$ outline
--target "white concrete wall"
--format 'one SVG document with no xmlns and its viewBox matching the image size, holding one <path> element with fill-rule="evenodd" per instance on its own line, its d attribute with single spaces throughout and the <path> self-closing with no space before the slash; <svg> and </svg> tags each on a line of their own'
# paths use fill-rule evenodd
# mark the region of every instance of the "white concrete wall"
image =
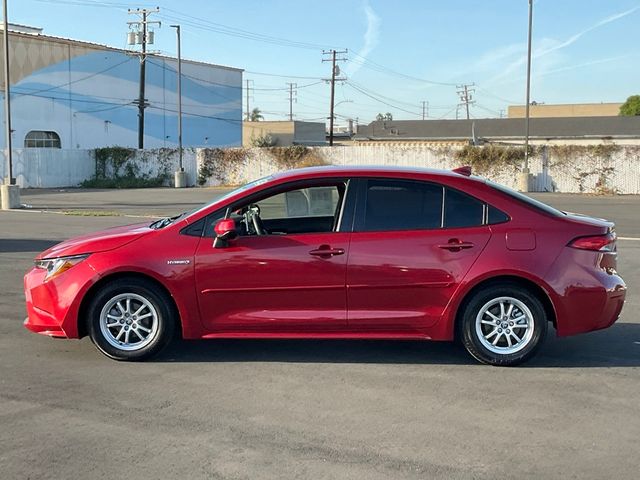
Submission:
<svg viewBox="0 0 640 480">
<path fill-rule="evenodd" d="M 530 168 L 533 178 L 533 191 L 554 191 L 570 193 L 598 193 L 640 194 L 640 146 L 630 145 L 623 147 L 608 160 L 590 157 L 573 158 L 569 161 L 555 158 L 551 153 L 530 158 Z M 14 154 L 14 175 L 21 187 L 58 187 L 75 186 L 94 175 L 95 163 L 92 150 L 28 149 L 15 149 Z M 454 159 L 454 148 L 445 149 L 422 146 L 365 145 L 359 146 L 315 147 L 313 152 L 328 163 L 338 165 L 383 165 L 412 166 L 447 169 L 458 167 L 461 163 Z M 222 184 L 241 184 L 276 172 L 280 169 L 267 150 L 254 148 L 246 151 L 245 159 L 231 168 L 221 169 L 218 175 L 208 180 L 205 186 L 212 186 Z M 167 186 L 173 183 L 173 172 L 178 168 L 178 156 L 176 150 L 144 150 L 135 154 L 140 171 L 154 177 L 164 167 L 168 168 L 170 176 Z M 193 187 L 197 182 L 198 169 L 206 157 L 204 149 L 185 149 L 183 163 L 187 176 L 187 184 Z M 513 169 L 502 169 L 486 175 L 491 179 L 512 187 L 517 187 L 517 171 Z M 0 176 L 5 177 L 6 163 L 4 155 L 0 155 Z"/>
<path fill-rule="evenodd" d="M 95 171 L 95 162 L 93 156 L 93 150 L 67 150 L 48 148 L 32 148 L 28 149 L 13 149 L 13 175 L 16 179 L 19 186 L 23 188 L 31 187 L 38 188 L 47 188 L 69 186 L 76 186 L 82 181 L 92 177 Z M 8 169 L 4 151 L 0 155 L 0 170 L 3 179 L 8 173 Z"/>
</svg>

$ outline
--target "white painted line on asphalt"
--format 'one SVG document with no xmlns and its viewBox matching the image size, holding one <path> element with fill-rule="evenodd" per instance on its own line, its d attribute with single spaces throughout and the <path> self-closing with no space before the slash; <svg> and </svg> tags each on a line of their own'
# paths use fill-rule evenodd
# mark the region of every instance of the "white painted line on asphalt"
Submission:
<svg viewBox="0 0 640 480">
<path fill-rule="evenodd" d="M 88 214 L 84 215 L 74 212 L 81 212 L 84 210 L 75 210 L 71 209 L 65 210 L 45 210 L 26 208 L 18 209 L 3 210 L 3 212 L 18 213 L 24 213 L 22 212 L 30 213 L 53 214 L 71 216 L 100 217 L 119 217 L 140 218 L 159 219 L 164 217 L 156 215 L 146 215 L 124 214 L 114 211 L 114 215 L 102 215 Z M 87 210 L 90 212 L 101 212 L 97 209 L 95 210 Z"/>
<path fill-rule="evenodd" d="M 640 238 L 638 237 L 617 237 L 618 240 L 633 241 L 640 241 Z"/>
</svg>

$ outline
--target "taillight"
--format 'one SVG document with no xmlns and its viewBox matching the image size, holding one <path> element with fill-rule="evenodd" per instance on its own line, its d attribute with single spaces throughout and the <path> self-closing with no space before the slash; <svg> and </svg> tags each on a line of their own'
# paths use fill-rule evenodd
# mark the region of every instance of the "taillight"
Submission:
<svg viewBox="0 0 640 480">
<path fill-rule="evenodd" d="M 610 233 L 603 235 L 589 236 L 579 237 L 571 241 L 567 246 L 574 248 L 593 251 L 608 252 L 612 252 L 616 251 L 616 237 L 615 233 Z"/>
</svg>

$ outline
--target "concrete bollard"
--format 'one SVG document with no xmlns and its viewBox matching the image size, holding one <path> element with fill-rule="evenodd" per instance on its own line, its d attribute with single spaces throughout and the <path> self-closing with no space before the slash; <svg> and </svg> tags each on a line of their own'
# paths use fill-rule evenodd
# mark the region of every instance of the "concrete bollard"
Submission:
<svg viewBox="0 0 640 480">
<path fill-rule="evenodd" d="M 20 197 L 20 190 L 18 185 L 12 185 L 4 184 L 0 186 L 0 206 L 2 210 L 17 209 L 21 208 Z"/>
<path fill-rule="evenodd" d="M 518 183 L 518 190 L 521 192 L 529 192 L 531 187 L 531 174 L 530 174 L 528 169 L 523 171 L 519 174 Z"/>
<path fill-rule="evenodd" d="M 186 173 L 184 170 L 180 170 L 175 172 L 174 177 L 174 184 L 175 188 L 184 188 L 188 185 L 186 185 L 187 181 Z"/>
</svg>

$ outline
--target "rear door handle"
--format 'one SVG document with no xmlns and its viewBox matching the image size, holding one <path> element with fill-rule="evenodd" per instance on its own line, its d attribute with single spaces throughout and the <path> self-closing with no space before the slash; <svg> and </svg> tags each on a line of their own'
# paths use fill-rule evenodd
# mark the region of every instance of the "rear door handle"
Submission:
<svg viewBox="0 0 640 480">
<path fill-rule="evenodd" d="M 466 242 L 456 239 L 452 239 L 446 244 L 438 245 L 438 248 L 444 249 L 449 251 L 456 252 L 460 251 L 464 249 L 469 249 L 474 247 L 474 244 L 471 242 Z"/>
<path fill-rule="evenodd" d="M 333 248 L 328 245 L 322 245 L 317 249 L 309 251 L 309 255 L 327 258 L 338 255 L 343 255 L 345 252 L 345 250 L 341 248 Z"/>
</svg>

